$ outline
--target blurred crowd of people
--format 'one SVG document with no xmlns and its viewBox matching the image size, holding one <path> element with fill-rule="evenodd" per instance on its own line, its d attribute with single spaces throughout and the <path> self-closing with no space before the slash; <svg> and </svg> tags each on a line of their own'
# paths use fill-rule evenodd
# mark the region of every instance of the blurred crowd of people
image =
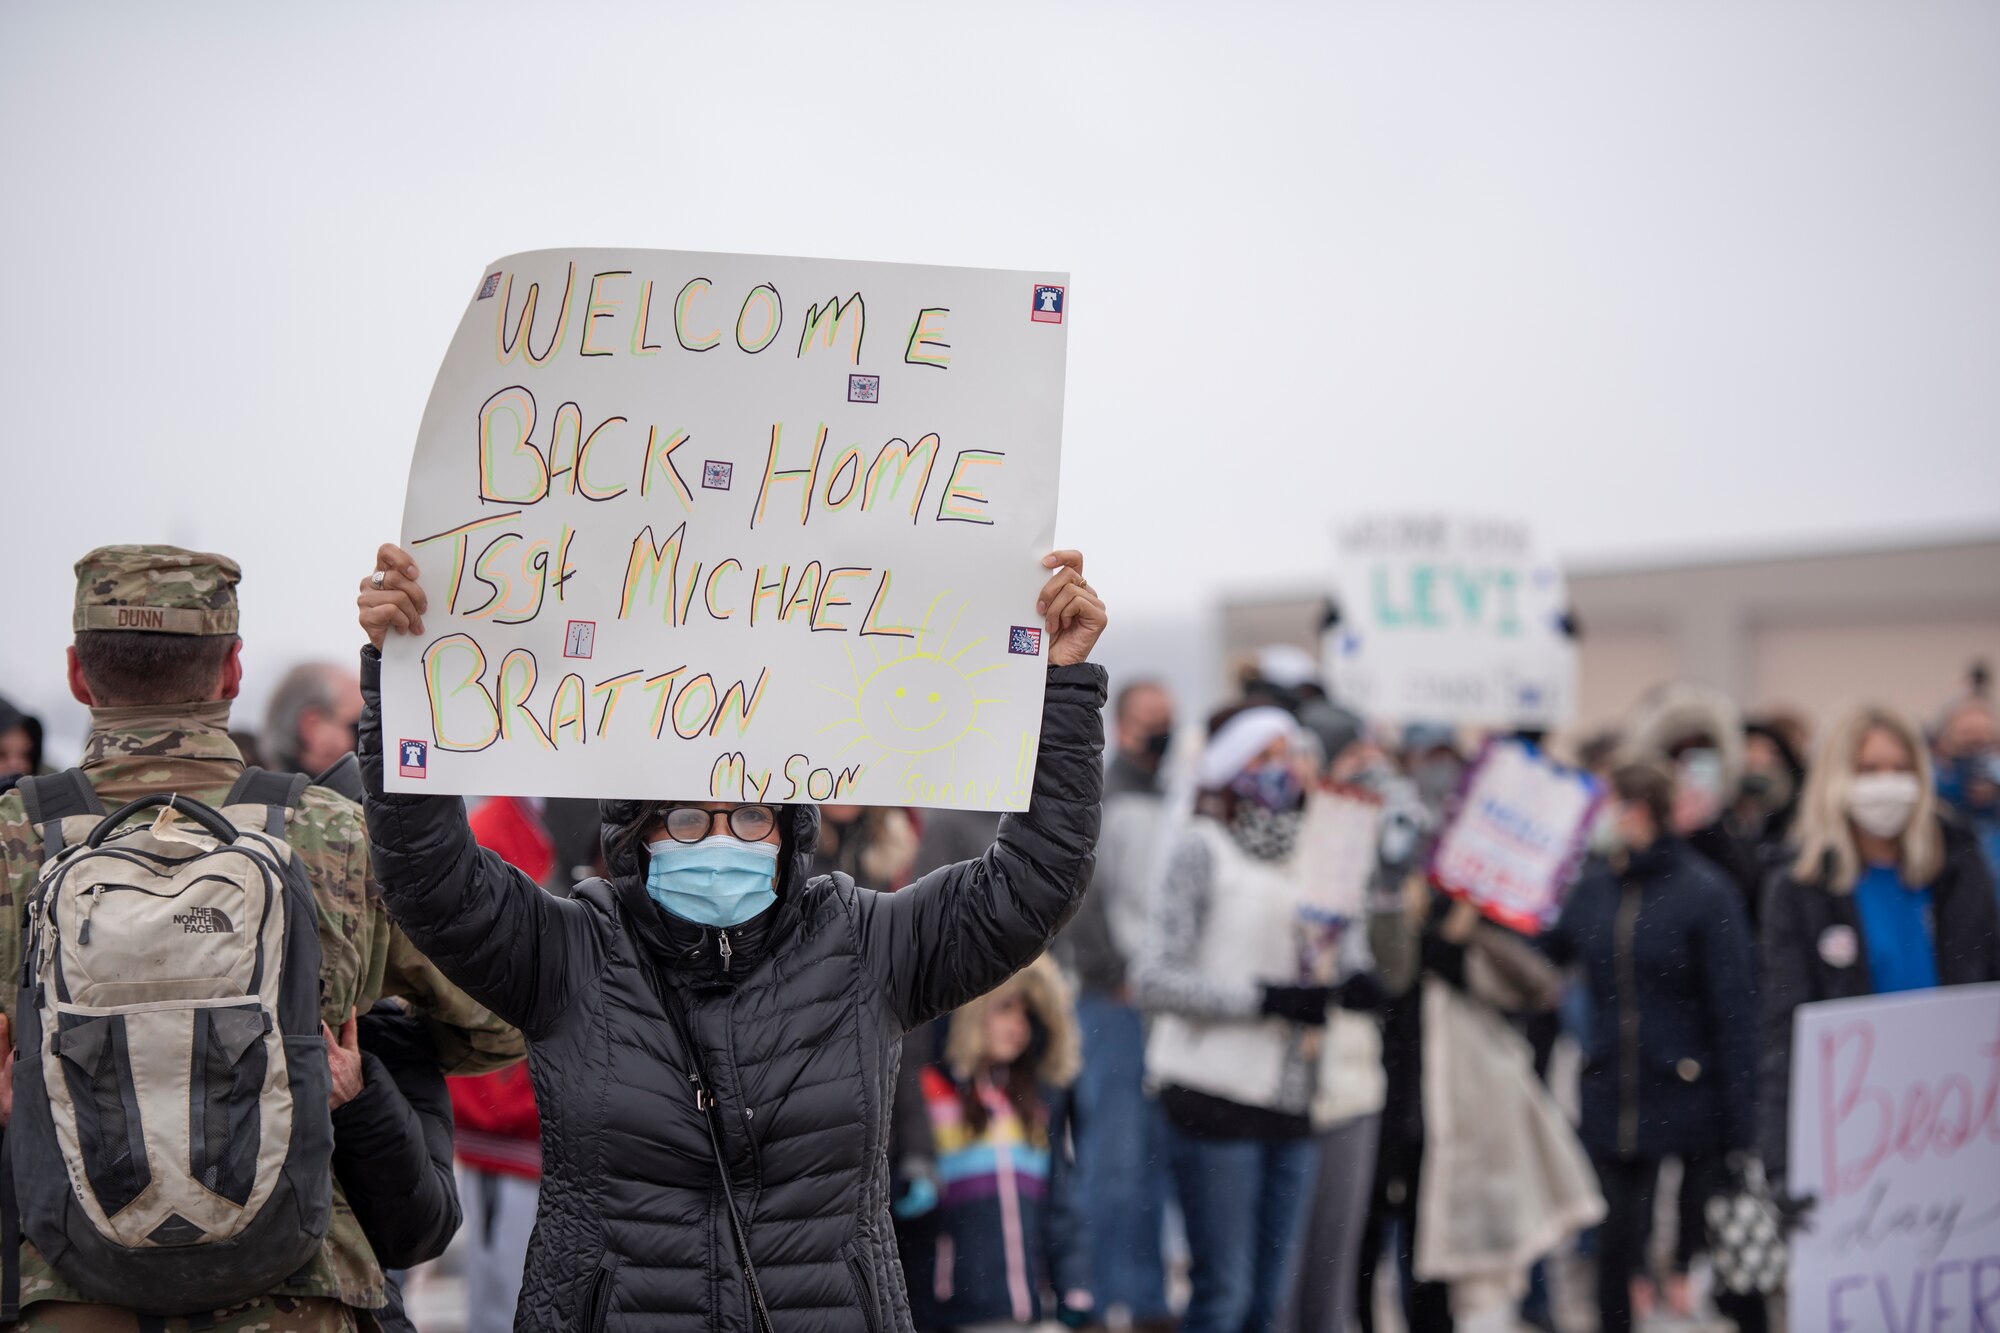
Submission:
<svg viewBox="0 0 2000 1333">
<path fill-rule="evenodd" d="M 1424 870 L 1483 737 L 1440 725 L 1385 727 L 1330 698 L 1303 652 L 1270 648 L 1242 669 L 1239 697 L 1192 728 L 1159 680 L 1116 682 L 1102 824 L 1091 891 L 1049 955 L 1000 989 L 907 1038 L 889 1153 L 898 1237 L 917 1328 L 978 1330 L 1045 1323 L 1216 1333 L 1373 1333 L 1381 1285 L 1415 1333 L 1503 1304 L 1537 1327 L 1556 1328 L 1542 1261 L 1564 1249 L 1594 1262 L 1599 1327 L 1615 1333 L 1656 1309 L 1692 1313 L 1708 1203 L 1760 1170 L 1789 1221 L 1811 1208 L 1784 1190 L 1792 1010 L 1814 1000 L 2000 980 L 1994 881 L 2000 857 L 2000 733 L 1983 674 L 1924 727 L 1879 706 L 1855 709 L 1818 735 L 1798 716 L 1743 717 L 1720 692 L 1685 684 L 1656 689 L 1618 729 L 1588 736 L 1561 756 L 1594 773 L 1607 795 L 1582 867 L 1553 926 L 1532 938 L 1432 889 Z M 454 1136 L 470 1328 L 511 1328 L 535 1211 L 541 1129 L 523 1065 L 408 1098 L 429 1133 Z M 997 815 L 827 805 L 812 866 L 888 893 L 990 845 Z M 309 663 L 283 678 L 256 734 L 230 733 L 246 757 L 341 788 L 363 706 L 353 670 Z M 1314 874 L 1299 836 L 1310 791 L 1331 782 L 1371 793 L 1383 812 L 1364 916 L 1318 923 L 1302 907 Z M 604 870 L 595 802 L 503 798 L 476 804 L 476 837 L 553 894 Z M 0 700 L 0 785 L 46 769 L 41 723 Z M 1766 1293 L 1712 1283 L 1707 1299 L 1743 1331 L 1766 1328 Z M 387 1062 L 403 1037 L 384 1013 L 338 1041 Z M 1545 1087 L 1565 1042 L 1577 1052 L 1575 1099 Z"/>
</svg>

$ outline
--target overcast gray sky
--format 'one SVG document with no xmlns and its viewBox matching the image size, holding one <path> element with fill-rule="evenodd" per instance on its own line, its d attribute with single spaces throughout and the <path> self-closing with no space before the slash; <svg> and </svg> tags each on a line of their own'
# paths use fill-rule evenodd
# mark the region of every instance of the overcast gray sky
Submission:
<svg viewBox="0 0 2000 1333">
<path fill-rule="evenodd" d="M 1329 562 L 1329 520 L 1343 510 L 1437 506 L 1527 514 L 1566 557 L 1593 563 L 1890 540 L 2000 528 L 2000 5 L 1982 2 L 1290 4 L 336 5 L 13 3 L 0 7 L 0 249 L 8 523 L 13 539 L 0 689 L 46 709 L 60 699 L 73 556 L 99 541 L 167 539 L 240 558 L 254 704 L 288 660 L 350 652 L 352 585 L 398 524 L 409 444 L 468 286 L 492 257 L 548 245 L 622 245 L 1067 270 L 1074 274 L 1060 538 L 1084 547 L 1115 612 L 1152 620 L 1200 614 L 1223 591 L 1312 580 Z"/>
</svg>

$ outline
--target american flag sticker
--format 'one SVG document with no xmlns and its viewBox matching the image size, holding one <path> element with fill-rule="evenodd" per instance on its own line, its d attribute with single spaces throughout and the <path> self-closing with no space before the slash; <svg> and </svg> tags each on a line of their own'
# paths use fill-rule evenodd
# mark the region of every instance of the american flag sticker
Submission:
<svg viewBox="0 0 2000 1333">
<path fill-rule="evenodd" d="M 497 293 L 502 276 L 498 270 L 486 276 L 479 290 L 477 300 L 489 299 Z"/>
<path fill-rule="evenodd" d="M 1040 656 L 1043 630 L 1035 627 L 1014 626 L 1010 628 L 1008 652 L 1014 655 Z"/>
</svg>

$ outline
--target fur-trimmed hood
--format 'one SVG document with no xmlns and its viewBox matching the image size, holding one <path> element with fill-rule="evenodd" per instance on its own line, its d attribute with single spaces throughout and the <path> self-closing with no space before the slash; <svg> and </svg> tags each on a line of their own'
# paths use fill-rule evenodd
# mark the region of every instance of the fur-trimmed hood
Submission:
<svg viewBox="0 0 2000 1333">
<path fill-rule="evenodd" d="M 946 1065 L 956 1078 L 967 1078 L 980 1062 L 984 1040 L 986 1008 L 998 998 L 1023 992 L 1032 1017 L 1045 1034 L 1036 1071 L 1037 1082 L 1053 1087 L 1069 1087 L 1081 1069 L 1081 1040 L 1069 986 L 1052 960 L 1046 954 L 994 990 L 958 1009 L 951 1016 L 944 1054 Z"/>
<path fill-rule="evenodd" d="M 1693 682 L 1669 682 L 1651 690 L 1636 704 L 1626 727 L 1622 750 L 1624 757 L 1666 760 L 1677 745 L 1698 735 L 1711 738 L 1722 762 L 1723 801 L 1731 801 L 1738 790 L 1744 766 L 1744 730 L 1742 714 L 1732 699 L 1720 689 Z"/>
</svg>

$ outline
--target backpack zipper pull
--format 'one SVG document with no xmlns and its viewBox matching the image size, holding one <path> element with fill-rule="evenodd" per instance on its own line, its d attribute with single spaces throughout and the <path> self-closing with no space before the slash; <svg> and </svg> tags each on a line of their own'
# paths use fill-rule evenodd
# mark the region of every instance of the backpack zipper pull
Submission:
<svg viewBox="0 0 2000 1333">
<path fill-rule="evenodd" d="M 726 930 L 718 930 L 718 947 L 725 974 L 731 970 L 733 959 L 733 945 Z"/>
<path fill-rule="evenodd" d="M 86 901 L 78 938 L 79 947 L 88 946 L 90 939 L 90 930 L 91 918 L 103 887 L 100 883 L 92 888 Z"/>
</svg>

